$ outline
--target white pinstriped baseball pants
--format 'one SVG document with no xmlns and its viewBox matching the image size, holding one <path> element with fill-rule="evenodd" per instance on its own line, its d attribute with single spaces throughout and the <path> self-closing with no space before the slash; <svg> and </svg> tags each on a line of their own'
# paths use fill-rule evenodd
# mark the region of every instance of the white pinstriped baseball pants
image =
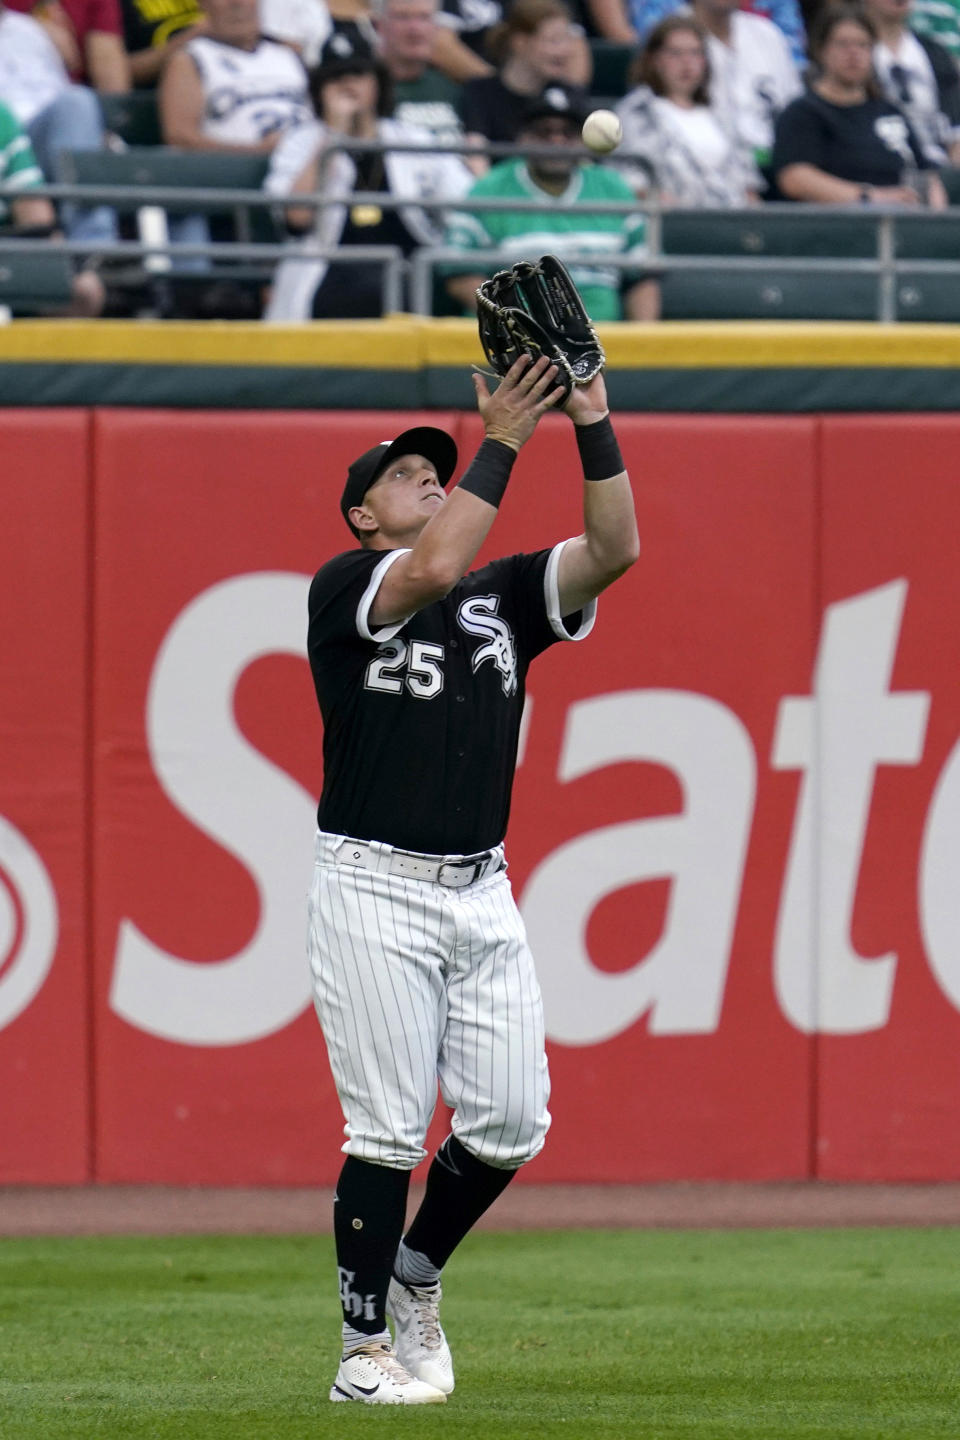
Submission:
<svg viewBox="0 0 960 1440">
<path fill-rule="evenodd" d="M 494 1167 L 514 1168 L 534 1157 L 542 1147 L 550 1121 L 547 1105 L 549 1090 L 542 1003 L 524 927 L 504 871 L 460 889 L 336 863 L 336 853 L 345 838 L 318 831 L 314 875 L 310 893 L 308 942 L 315 1002 L 345 1120 L 346 1153 L 374 1163 L 410 1170 L 426 1156 L 424 1141 L 439 1091 L 453 1111 L 452 1132 L 470 1153 Z M 370 847 L 388 856 L 390 846 Z"/>
</svg>

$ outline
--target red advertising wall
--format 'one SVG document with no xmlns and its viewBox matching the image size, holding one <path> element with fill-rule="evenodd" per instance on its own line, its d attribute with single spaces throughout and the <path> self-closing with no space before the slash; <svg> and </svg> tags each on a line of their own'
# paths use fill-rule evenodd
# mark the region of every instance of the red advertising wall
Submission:
<svg viewBox="0 0 960 1440">
<path fill-rule="evenodd" d="M 960 611 L 951 561 L 960 424 L 949 417 L 628 417 L 617 422 L 636 492 L 644 551 L 639 564 L 602 597 L 596 631 L 580 646 L 556 646 L 535 664 L 508 844 L 512 878 L 541 973 L 550 1039 L 554 1126 L 547 1148 L 525 1175 L 534 1182 L 687 1178 L 957 1178 L 960 1174 L 960 907 L 954 877 L 960 845 L 958 634 Z M 343 469 L 358 451 L 414 422 L 447 426 L 468 456 L 481 435 L 475 415 L 97 412 L 0 412 L 0 469 L 6 505 L 4 746 L 0 764 L 0 1073 L 7 1112 L 0 1182 L 330 1183 L 338 1170 L 342 1123 L 310 1001 L 303 937 L 322 735 L 303 649 L 308 578 L 348 541 L 336 506 Z M 578 468 L 568 421 L 550 415 L 522 454 L 487 552 L 539 547 L 580 529 Z"/>
<path fill-rule="evenodd" d="M 958 476 L 960 418 L 850 417 L 824 423 L 822 461 L 824 604 L 864 595 L 877 614 L 852 640 L 874 652 L 860 666 L 862 691 L 872 696 L 866 716 L 859 717 L 859 754 L 876 765 L 850 916 L 849 943 L 858 960 L 844 967 L 858 991 L 861 1033 L 819 1038 L 818 1172 L 826 1178 L 882 1179 L 892 1164 L 898 1177 L 913 1180 L 960 1173 L 958 1110 L 960 1091 L 960 735 L 960 618 L 955 538 L 960 531 Z M 884 970 L 884 989 L 873 979 Z"/>
<path fill-rule="evenodd" d="M 88 415 L 78 411 L 53 411 L 38 425 L 35 411 L 6 411 L 0 422 L 0 483 L 4 500 L 0 530 L 0 1015 L 0 1183 L 72 1183 L 88 1177 L 90 1160 L 90 1082 L 88 978 L 89 826 L 87 754 L 90 588 L 88 545 Z"/>
<path fill-rule="evenodd" d="M 510 836 L 511 871 L 542 978 L 551 1045 L 553 1133 L 530 1178 L 576 1181 L 586 1167 L 594 1179 L 804 1175 L 810 1158 L 811 1041 L 783 1022 L 771 990 L 768 956 L 792 807 L 790 787 L 764 785 L 751 752 L 766 753 L 779 695 L 806 683 L 814 644 L 814 421 L 703 419 L 692 437 L 687 416 L 648 422 L 632 418 L 620 431 L 636 486 L 643 551 L 639 564 L 601 598 L 595 633 L 578 647 L 556 646 L 531 670 L 529 739 L 518 775 Z M 580 489 L 568 422 L 557 419 L 522 453 L 501 519 L 511 547 L 531 548 L 580 530 Z M 706 850 L 718 850 L 714 903 L 704 907 L 695 824 L 683 833 L 684 779 Z M 576 776 L 563 778 L 579 712 L 595 753 Z M 480 442 L 479 420 L 465 423 L 466 450 Z M 698 992 L 715 997 L 710 1007 L 686 1002 Z M 651 1015 L 647 994 L 662 997 Z M 642 981 L 657 966 L 663 979 Z"/>
</svg>

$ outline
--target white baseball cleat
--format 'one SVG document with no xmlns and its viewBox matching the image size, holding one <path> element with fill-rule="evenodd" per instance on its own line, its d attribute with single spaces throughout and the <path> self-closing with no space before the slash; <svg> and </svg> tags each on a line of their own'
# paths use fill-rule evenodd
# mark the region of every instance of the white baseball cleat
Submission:
<svg viewBox="0 0 960 1440">
<path fill-rule="evenodd" d="M 451 1352 L 439 1320 L 439 1306 L 442 1296 L 440 1282 L 430 1286 L 410 1286 L 392 1277 L 389 1288 L 386 1305 L 387 1314 L 395 1322 L 395 1341 L 398 1358 L 410 1374 L 447 1395 L 453 1391 L 455 1382 Z"/>
<path fill-rule="evenodd" d="M 437 1388 L 412 1376 L 398 1360 L 391 1346 L 385 1342 L 373 1342 L 343 1356 L 329 1399 L 335 1402 L 356 1401 L 371 1404 L 412 1404 L 445 1403 L 446 1395 Z"/>
</svg>

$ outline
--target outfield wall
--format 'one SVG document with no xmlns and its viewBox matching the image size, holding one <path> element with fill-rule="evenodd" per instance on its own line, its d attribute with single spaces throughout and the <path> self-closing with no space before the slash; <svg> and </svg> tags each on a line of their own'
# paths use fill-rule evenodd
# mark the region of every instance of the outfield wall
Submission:
<svg viewBox="0 0 960 1440">
<path fill-rule="evenodd" d="M 0 328 L 0 406 L 81 406 L 261 409 L 455 408 L 472 410 L 475 402 L 470 367 L 484 363 L 475 321 L 397 315 L 381 320 L 267 326 L 229 322 L 23 321 Z M 761 321 L 738 323 L 673 322 L 655 326 L 623 323 L 598 326 L 607 359 L 606 378 L 611 404 L 617 412 L 766 413 L 954 412 L 960 408 L 960 325 L 930 324 L 780 323 Z"/>
<path fill-rule="evenodd" d="M 528 1177 L 539 1182 L 697 1178 L 960 1179 L 960 631 L 955 538 L 960 528 L 960 418 L 952 415 L 633 416 L 617 422 L 637 494 L 644 555 L 602 602 L 595 634 L 575 649 L 559 645 L 536 663 L 509 841 L 511 872 L 541 971 L 551 1039 L 554 1132 Z M 302 951 L 321 737 L 303 647 L 308 577 L 346 541 L 335 500 L 346 463 L 362 447 L 415 422 L 448 425 L 468 454 L 480 435 L 477 416 L 461 412 L 243 413 L 61 408 L 0 411 L 0 473 L 3 485 L 0 752 L 0 1183 L 132 1182 L 282 1184 L 332 1182 L 342 1124 L 310 1002 Z M 521 457 L 495 532 L 496 550 L 535 547 L 578 530 L 579 482 L 569 422 L 549 416 Z"/>
</svg>

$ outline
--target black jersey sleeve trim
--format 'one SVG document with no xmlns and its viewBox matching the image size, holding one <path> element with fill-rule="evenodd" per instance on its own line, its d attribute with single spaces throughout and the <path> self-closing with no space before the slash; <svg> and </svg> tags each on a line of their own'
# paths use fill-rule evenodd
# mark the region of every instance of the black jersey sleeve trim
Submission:
<svg viewBox="0 0 960 1440">
<path fill-rule="evenodd" d="M 396 636 L 410 617 L 409 615 L 396 622 L 372 632 L 369 626 L 369 615 L 384 576 L 392 565 L 404 555 L 410 553 L 409 549 L 399 549 L 386 552 L 382 560 L 375 566 L 367 587 L 358 605 L 356 621 L 358 633 L 362 639 L 380 644 Z"/>
<path fill-rule="evenodd" d="M 559 583 L 558 578 L 560 557 L 565 546 L 569 543 L 569 539 L 561 542 L 554 547 L 549 556 L 544 574 L 544 591 L 547 617 L 553 631 L 559 639 L 566 641 L 578 641 L 587 637 L 593 629 L 597 612 L 597 600 L 593 599 L 579 611 L 580 623 L 575 632 L 567 629 L 560 611 Z"/>
</svg>

